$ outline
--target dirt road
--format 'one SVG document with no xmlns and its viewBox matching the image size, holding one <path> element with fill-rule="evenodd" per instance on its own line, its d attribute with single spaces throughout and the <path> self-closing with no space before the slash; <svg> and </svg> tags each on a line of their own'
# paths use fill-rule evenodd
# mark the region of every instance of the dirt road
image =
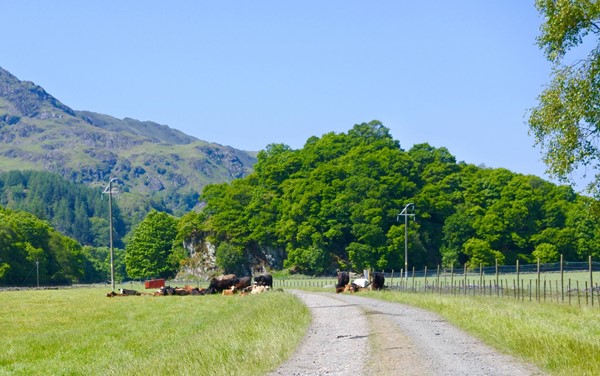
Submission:
<svg viewBox="0 0 600 376">
<path fill-rule="evenodd" d="M 501 354 L 446 322 L 437 315 L 414 307 L 346 294 L 313 293 L 293 291 L 311 309 L 313 321 L 302 343 L 294 355 L 271 375 L 432 375 L 480 375 L 497 376 L 544 375 L 537 368 Z"/>
</svg>

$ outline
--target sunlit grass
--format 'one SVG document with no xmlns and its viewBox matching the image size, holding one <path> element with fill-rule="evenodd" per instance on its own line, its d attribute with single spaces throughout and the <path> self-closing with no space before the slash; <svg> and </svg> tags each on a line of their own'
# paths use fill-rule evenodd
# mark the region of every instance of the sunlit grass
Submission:
<svg viewBox="0 0 600 376">
<path fill-rule="evenodd" d="M 274 368 L 291 354 L 303 336 L 310 320 L 308 309 L 296 298 L 289 294 L 275 292 L 257 295 L 239 296 L 139 296 L 107 298 L 103 289 L 73 289 L 67 290 L 5 292 L 0 294 L 0 331 L 0 374 L 7 375 L 167 375 L 262 375 Z"/>
</svg>

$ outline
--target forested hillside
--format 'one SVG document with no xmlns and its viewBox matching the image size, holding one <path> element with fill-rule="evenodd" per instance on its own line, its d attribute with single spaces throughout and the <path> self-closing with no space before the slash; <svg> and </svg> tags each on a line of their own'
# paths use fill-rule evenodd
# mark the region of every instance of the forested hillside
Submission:
<svg viewBox="0 0 600 376">
<path fill-rule="evenodd" d="M 22 81 L 0 67 L 0 172 L 15 170 L 40 170 L 54 173 L 72 182 L 99 188 L 105 187 L 110 178 L 117 178 L 116 185 L 122 193 L 121 209 L 133 223 L 140 222 L 151 209 L 155 209 L 181 215 L 197 206 L 199 193 L 206 184 L 230 181 L 248 174 L 256 160 L 254 152 L 248 152 L 200 140 L 168 126 L 149 121 L 140 121 L 128 118 L 118 119 L 111 116 L 85 111 L 75 111 L 32 82 Z"/>
<path fill-rule="evenodd" d="M 76 240 L 82 245 L 109 246 L 109 226 L 108 199 L 102 195 L 102 189 L 94 189 L 81 184 L 72 183 L 55 174 L 41 171 L 8 171 L 0 174 L 0 205 L 10 209 L 29 212 L 46 221 L 55 229 L 61 233 Z M 132 222 L 123 220 L 118 204 L 116 202 L 113 206 L 114 244 L 118 247 L 123 247 L 122 239 L 126 234 Z"/>
<path fill-rule="evenodd" d="M 312 274 L 330 273 L 337 268 L 360 270 L 367 268 L 400 270 L 404 265 L 404 219 L 397 216 L 408 203 L 414 203 L 415 220 L 408 223 L 409 267 L 494 264 L 496 258 L 501 263 L 530 262 L 539 257 L 543 262 L 558 260 L 560 253 L 568 260 L 586 260 L 588 255 L 600 256 L 600 228 L 587 209 L 593 202 L 590 198 L 577 195 L 569 186 L 557 186 L 538 177 L 513 173 L 505 169 L 484 168 L 456 161 L 447 149 L 420 144 L 405 152 L 380 122 L 357 124 L 345 134 L 330 133 L 308 139 L 302 149 L 294 150 L 283 144 L 272 144 L 259 153 L 254 174 L 232 182 L 207 186 L 200 197 L 206 204 L 203 214 L 207 217 L 198 228 L 217 248 L 217 260 L 227 269 L 258 264 Z"/>
<path fill-rule="evenodd" d="M 561 253 L 568 261 L 587 260 L 587 256 L 600 257 L 600 227 L 589 209 L 598 202 L 588 197 L 578 195 L 569 187 L 556 185 L 537 177 L 457 162 L 447 149 L 420 144 L 405 152 L 380 122 L 357 124 L 346 133 L 331 133 L 308 139 L 303 148 L 295 150 L 283 144 L 272 144 L 259 153 L 255 171 L 249 176 L 226 183 L 208 185 L 202 192 L 203 210 L 191 211 L 180 218 L 152 209 L 131 233 L 122 251 L 120 244 L 115 250 L 116 279 L 130 278 L 171 277 L 182 271 L 207 277 L 223 271 L 243 274 L 266 268 L 281 269 L 310 274 L 329 274 L 339 268 L 359 271 L 366 268 L 401 270 L 404 265 L 405 230 L 408 235 L 408 268 L 493 265 L 497 259 L 500 263 L 514 264 L 516 260 L 529 263 L 539 258 L 543 262 L 557 261 Z M 0 284 L 32 284 L 31 271 L 37 260 L 43 273 L 42 283 L 105 282 L 110 274 L 107 243 L 107 203 L 99 190 L 76 185 L 48 173 L 16 171 L 0 175 L 1 204 L 12 208 L 30 211 L 46 221 L 20 211 L 2 209 L 0 227 Z M 122 236 L 129 222 L 121 219 L 115 204 L 115 227 Z M 404 217 L 398 215 L 409 203 L 413 218 L 405 229 Z M 83 245 L 60 234 L 57 230 L 77 239 Z"/>
</svg>

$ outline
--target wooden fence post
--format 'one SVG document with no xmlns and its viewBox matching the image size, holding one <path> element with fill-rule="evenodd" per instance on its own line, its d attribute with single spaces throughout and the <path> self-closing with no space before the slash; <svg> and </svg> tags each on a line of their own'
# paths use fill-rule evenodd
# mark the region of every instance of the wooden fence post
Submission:
<svg viewBox="0 0 600 376">
<path fill-rule="evenodd" d="M 520 282 L 520 275 L 519 260 L 516 260 L 516 264 L 517 284 L 517 289 L 519 288 Z M 517 296 L 519 296 L 518 289 L 517 291 Z"/>
<path fill-rule="evenodd" d="M 496 257 L 495 262 L 495 268 L 496 286 L 497 294 L 499 297 L 500 293 L 498 284 L 499 280 L 499 271 L 498 264 L 498 260 Z"/>
<path fill-rule="evenodd" d="M 454 295 L 454 276 L 453 265 L 451 265 L 451 295 Z"/>
<path fill-rule="evenodd" d="M 440 290 L 440 266 L 438 263 L 437 270 L 437 288 L 439 292 Z"/>
<path fill-rule="evenodd" d="M 536 297 L 537 301 L 540 301 L 541 299 L 541 289 L 540 270 L 540 258 L 538 258 L 537 261 L 537 280 L 536 293 Z"/>
<path fill-rule="evenodd" d="M 594 305 L 594 294 L 593 275 L 592 261 L 592 257 L 590 254 L 589 259 L 589 264 L 590 282 L 590 288 L 591 296 L 592 308 Z"/>
<path fill-rule="evenodd" d="M 464 267 L 464 295 L 467 295 L 467 265 L 465 262 Z"/>
<path fill-rule="evenodd" d="M 561 254 L 560 257 L 560 265 L 561 283 L 561 300 L 564 304 L 564 261 L 563 254 Z"/>
<path fill-rule="evenodd" d="M 483 263 L 480 263 L 479 278 L 480 276 L 479 289 L 481 295 L 481 288 L 483 281 Z"/>
</svg>

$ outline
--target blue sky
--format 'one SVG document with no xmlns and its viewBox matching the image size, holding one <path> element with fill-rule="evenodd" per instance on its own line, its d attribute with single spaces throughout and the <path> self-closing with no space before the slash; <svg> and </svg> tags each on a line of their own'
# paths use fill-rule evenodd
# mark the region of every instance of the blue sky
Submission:
<svg viewBox="0 0 600 376">
<path fill-rule="evenodd" d="M 284 143 L 300 149 L 308 137 L 329 132 L 347 132 L 354 124 L 379 119 L 406 150 L 418 142 L 446 148 L 460 161 L 549 178 L 539 152 L 527 130 L 526 115 L 549 78 L 550 66 L 534 42 L 542 22 L 531 0 L 383 1 L 172 1 L 42 1 L 4 1 L 0 7 L 0 31 L 2 38 L 0 65 L 22 80 L 34 81 L 71 108 L 166 124 L 201 139 L 245 150 L 260 150 L 270 143 Z"/>
</svg>

